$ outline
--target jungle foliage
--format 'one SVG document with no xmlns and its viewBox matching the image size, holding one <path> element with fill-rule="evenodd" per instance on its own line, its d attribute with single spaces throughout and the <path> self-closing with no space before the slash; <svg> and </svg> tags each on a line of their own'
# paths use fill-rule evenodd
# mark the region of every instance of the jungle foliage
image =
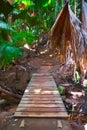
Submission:
<svg viewBox="0 0 87 130">
<path fill-rule="evenodd" d="M 22 54 L 22 48 L 25 43 L 30 44 L 35 41 L 38 41 L 39 43 L 39 38 L 42 32 L 49 32 L 56 18 L 58 13 L 65 3 L 65 0 L 14 0 L 14 1 L 13 5 L 11 0 L 1 0 L 0 3 L 0 67 L 6 67 Z M 81 9 L 82 1 L 80 0 L 70 0 L 70 5 L 76 16 L 78 16 L 80 19 L 81 17 Z"/>
</svg>

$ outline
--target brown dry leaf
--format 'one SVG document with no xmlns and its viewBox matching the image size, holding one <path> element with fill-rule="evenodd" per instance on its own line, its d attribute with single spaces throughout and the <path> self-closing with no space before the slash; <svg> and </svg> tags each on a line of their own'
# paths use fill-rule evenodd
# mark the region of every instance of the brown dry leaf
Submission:
<svg viewBox="0 0 87 130">
<path fill-rule="evenodd" d="M 22 128 L 25 126 L 25 120 L 22 120 L 19 127 Z"/>
<path fill-rule="evenodd" d="M 60 61 L 69 65 L 71 64 L 75 65 L 75 63 L 78 69 L 79 67 L 80 72 L 82 76 L 82 78 L 85 74 L 87 70 L 87 32 L 82 28 L 82 24 L 80 20 L 75 16 L 68 4 L 68 2 L 67 2 L 64 7 L 63 7 L 54 24 L 50 32 L 50 38 L 51 46 L 53 49 L 57 49 L 58 51 L 58 53 Z"/>
<path fill-rule="evenodd" d="M 57 126 L 58 128 L 62 128 L 63 127 L 62 124 L 61 120 L 57 120 Z"/>
</svg>

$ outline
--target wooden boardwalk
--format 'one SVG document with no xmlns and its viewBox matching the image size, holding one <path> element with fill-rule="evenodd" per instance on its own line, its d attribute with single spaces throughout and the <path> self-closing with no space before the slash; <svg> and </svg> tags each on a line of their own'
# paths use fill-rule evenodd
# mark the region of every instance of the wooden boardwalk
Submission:
<svg viewBox="0 0 87 130">
<path fill-rule="evenodd" d="M 57 89 L 56 83 L 55 82 L 52 76 L 48 73 L 36 73 L 38 74 L 34 74 L 33 73 L 32 78 L 28 85 L 20 102 L 17 109 L 16 110 L 14 117 L 38 117 L 36 118 L 43 117 L 50 117 L 67 118 L 68 116 L 68 114 L 67 113 L 61 97 Z"/>
</svg>

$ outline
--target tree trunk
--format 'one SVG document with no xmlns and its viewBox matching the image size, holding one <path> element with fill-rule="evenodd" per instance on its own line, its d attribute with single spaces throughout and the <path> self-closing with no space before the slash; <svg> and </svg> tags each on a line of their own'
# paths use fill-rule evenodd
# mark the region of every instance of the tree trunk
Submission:
<svg viewBox="0 0 87 130">
<path fill-rule="evenodd" d="M 22 96 L 17 94 L 15 94 L 9 91 L 4 89 L 1 87 L 0 88 L 0 98 L 6 99 L 10 99 L 9 100 L 13 99 L 18 100 L 16 99 L 21 99 Z"/>
</svg>

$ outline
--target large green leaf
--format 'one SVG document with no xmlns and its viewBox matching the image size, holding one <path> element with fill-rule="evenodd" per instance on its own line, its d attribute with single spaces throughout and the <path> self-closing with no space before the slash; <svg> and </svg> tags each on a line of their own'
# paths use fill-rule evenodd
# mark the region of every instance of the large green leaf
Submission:
<svg viewBox="0 0 87 130">
<path fill-rule="evenodd" d="M 0 29 L 10 31 L 15 31 L 10 25 L 5 22 L 4 22 L 0 20 Z"/>
<path fill-rule="evenodd" d="M 29 30 L 25 30 L 21 32 L 17 32 L 13 33 L 12 37 L 14 44 L 16 44 L 18 46 L 22 46 L 26 43 L 30 44 L 31 43 L 35 40 L 35 35 Z"/>
<path fill-rule="evenodd" d="M 6 44 L 3 43 L 0 47 L 0 67 L 5 67 L 12 63 L 12 61 L 16 59 L 20 56 L 22 55 L 22 50 L 19 48 L 11 45 L 11 43 L 8 44 L 4 43 Z"/>
</svg>

